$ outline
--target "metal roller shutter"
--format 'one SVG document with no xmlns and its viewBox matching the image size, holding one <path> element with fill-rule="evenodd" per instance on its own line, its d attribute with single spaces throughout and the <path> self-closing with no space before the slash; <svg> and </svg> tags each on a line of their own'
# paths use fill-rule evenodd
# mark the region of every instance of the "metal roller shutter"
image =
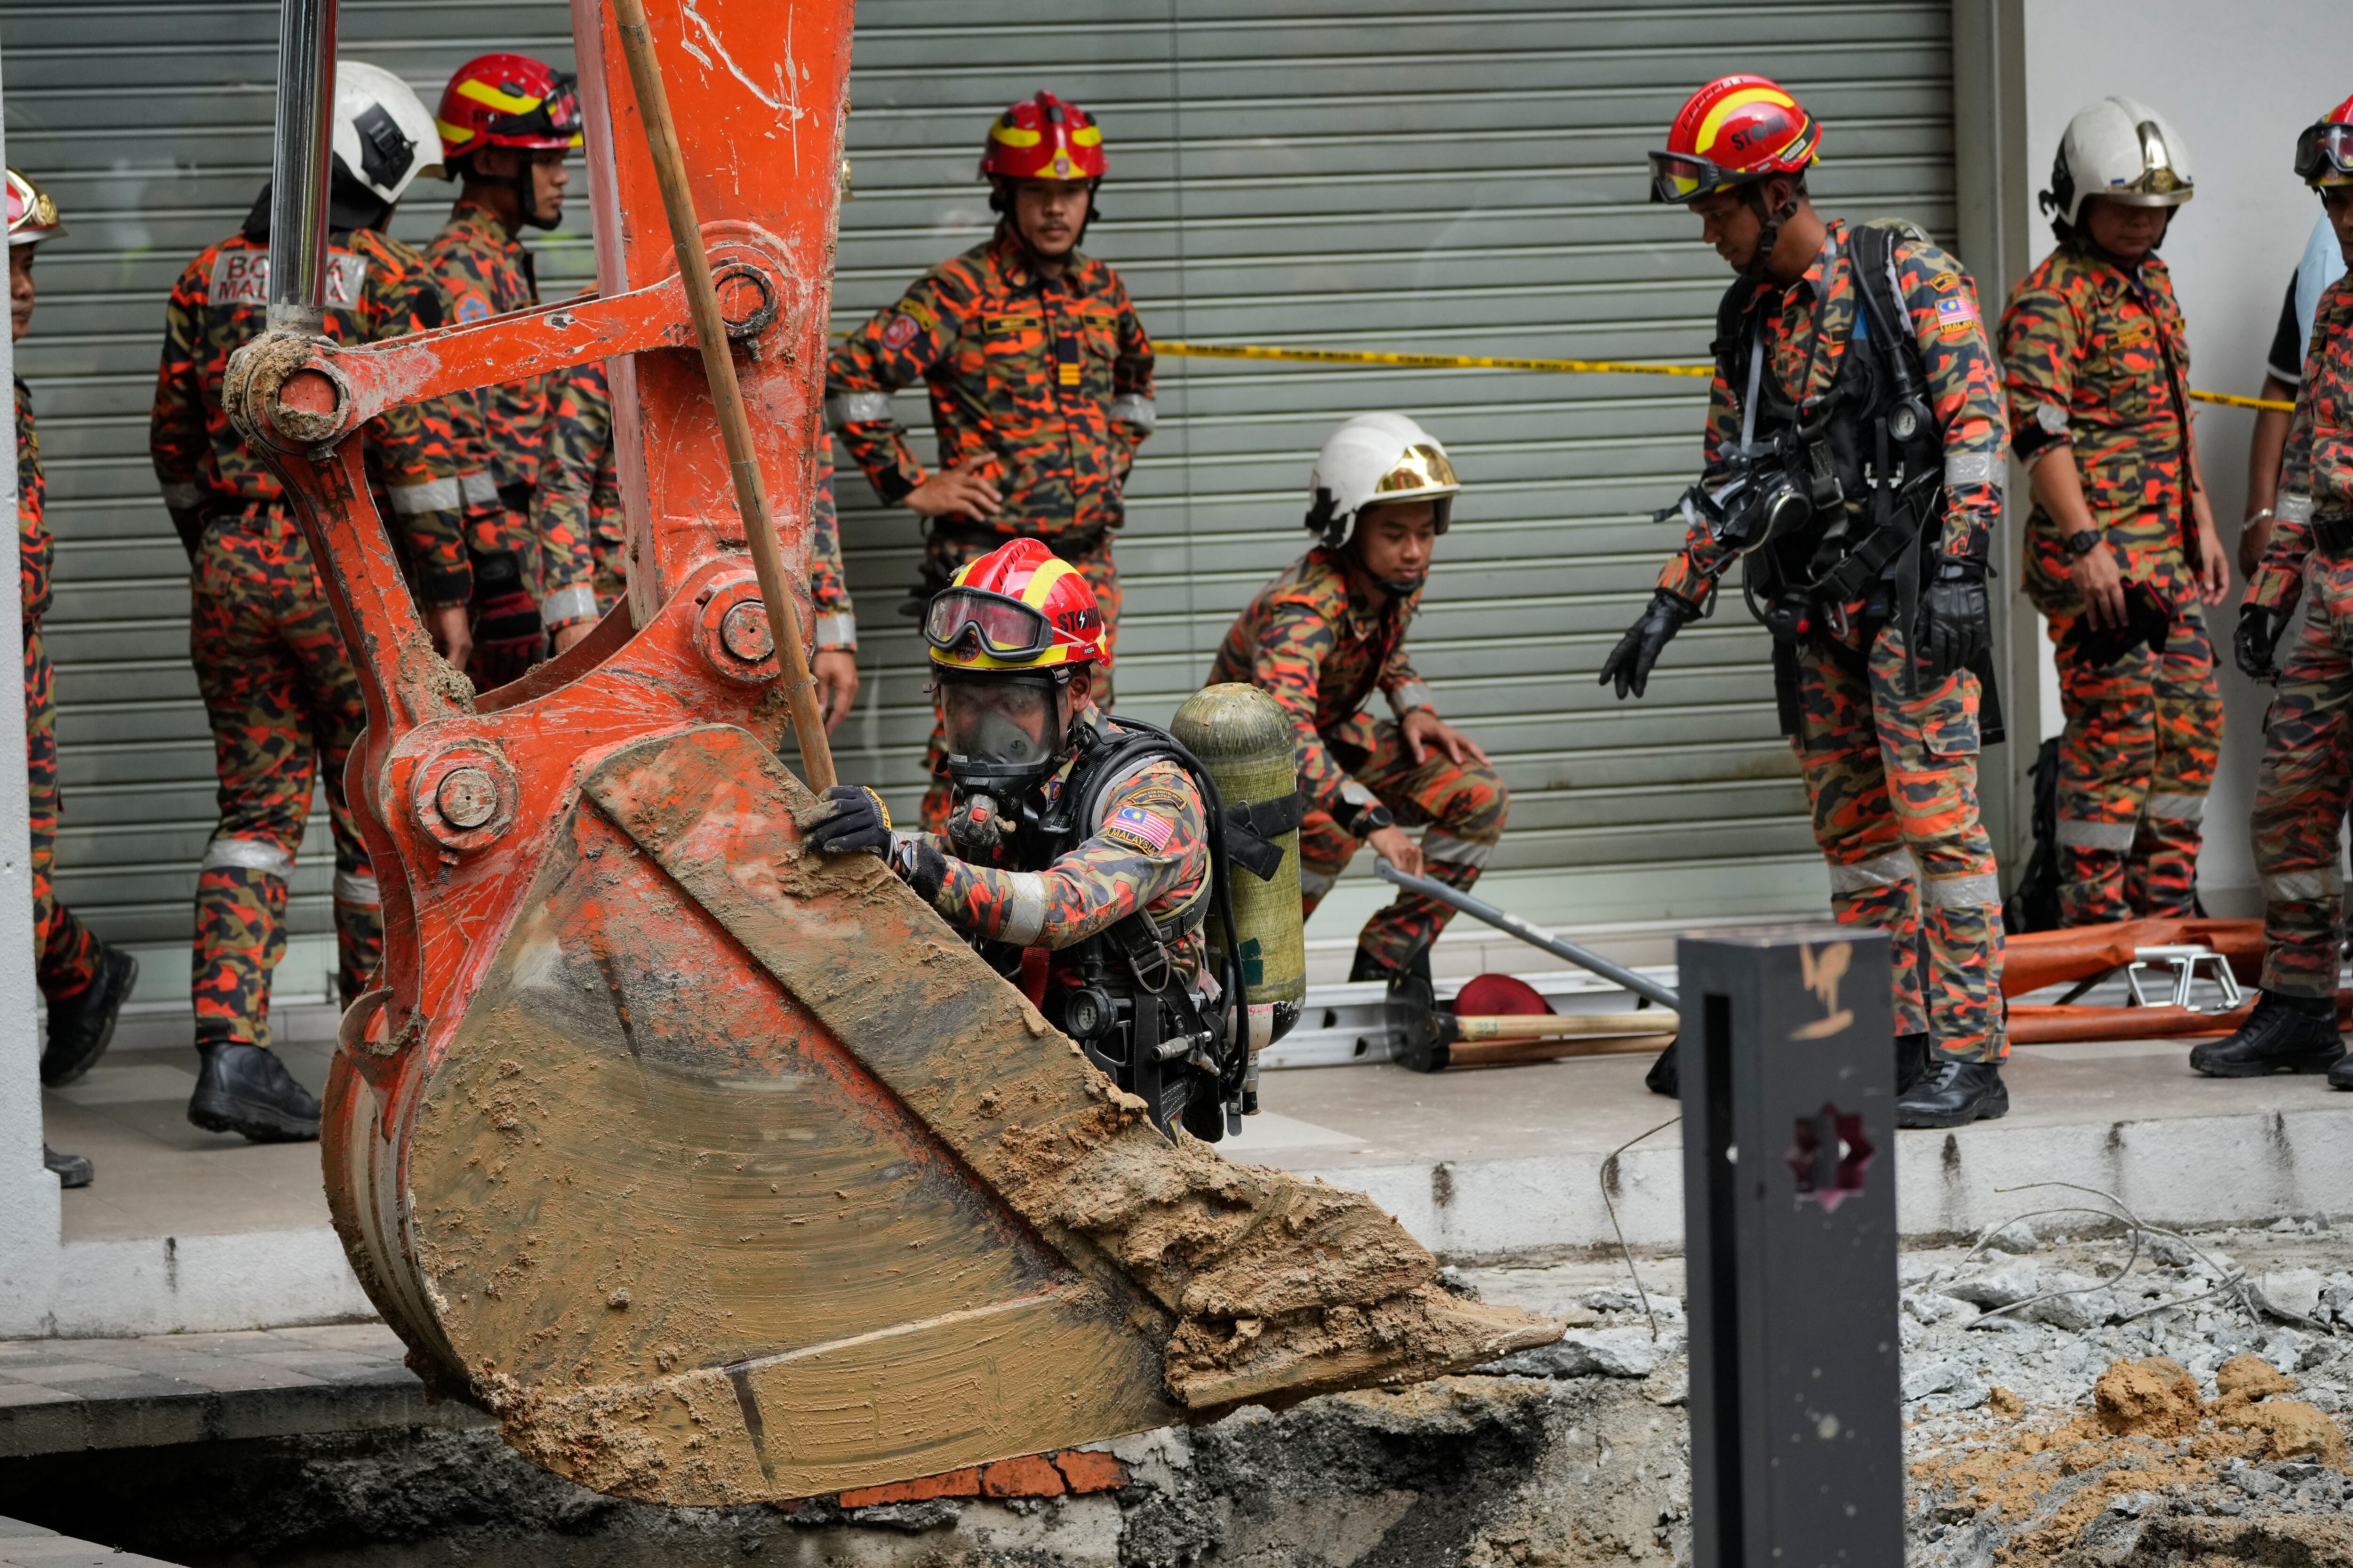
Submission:
<svg viewBox="0 0 2353 1568">
<path fill-rule="evenodd" d="M 186 563 L 155 492 L 145 437 L 166 293 L 191 256 L 238 226 L 269 170 L 278 5 L 274 4 L 79 4 L 0 6 L 9 156 L 58 200 L 70 232 L 41 253 L 36 321 L 16 359 L 34 392 L 58 551 L 57 602 L 46 627 L 58 668 L 65 813 L 58 844 L 59 893 L 109 939 L 150 948 L 140 997 L 185 1003 L 187 940 L 196 868 L 216 817 L 210 737 L 188 656 Z M 345 0 L 341 8 L 342 54 L 396 70 L 431 108 L 455 66 L 490 48 L 517 48 L 570 65 L 569 7 L 545 0 L 500 5 Z M 321 796 L 290 889 L 291 947 L 277 994 L 288 1002 L 332 990 L 331 847 Z M 582 286 L 593 276 L 584 202 L 575 202 L 565 230 L 540 238 L 542 289 L 552 295 Z M 422 180 L 413 186 L 394 232 L 420 244 L 442 223 L 455 187 Z"/>
<path fill-rule="evenodd" d="M 1452 10 L 1398 0 L 1174 0 L 1156 7 L 868 0 L 860 5 L 850 131 L 857 199 L 845 209 L 836 292 L 838 330 L 887 303 L 923 268 L 978 240 L 990 222 L 973 168 L 988 116 L 1045 86 L 1101 119 L 1113 169 L 1088 247 L 1121 268 L 1155 337 L 1537 356 L 1702 361 L 1726 274 L 1683 212 L 1647 205 L 1643 158 L 1692 87 L 1723 71 L 1758 70 L 1788 85 L 1826 124 L 1829 154 L 1813 184 L 1832 213 L 1908 216 L 1945 237 L 1955 224 L 1947 5 L 1521 5 Z M 1677 640 L 1642 703 L 1620 705 L 1593 678 L 1679 534 L 1648 517 L 1693 477 L 1704 397 L 1700 384 L 1640 377 L 1338 369 L 1163 358 L 1158 434 L 1138 463 L 1117 552 L 1126 587 L 1118 683 L 1122 708 L 1158 721 L 1198 682 L 1233 613 L 1303 546 L 1304 473 L 1326 430 L 1345 414 L 1383 405 L 1412 414 L 1447 443 L 1467 484 L 1410 643 L 1446 713 L 1493 752 L 1515 795 L 1493 878 L 1500 900 L 1546 922 L 1821 910 L 1827 893 L 1792 757 L 1775 731 L 1766 638 L 1735 602 Z M 893 608 L 913 571 L 916 526 L 852 480 L 843 486 L 852 580 L 860 595 L 868 701 L 842 765 L 894 785 L 893 802 L 913 805 L 929 721 L 918 644 Z M 1336 938 L 1389 894 L 1359 859 L 1314 928 Z M 928 418 L 920 389 L 897 400 L 911 427 Z"/>
</svg>

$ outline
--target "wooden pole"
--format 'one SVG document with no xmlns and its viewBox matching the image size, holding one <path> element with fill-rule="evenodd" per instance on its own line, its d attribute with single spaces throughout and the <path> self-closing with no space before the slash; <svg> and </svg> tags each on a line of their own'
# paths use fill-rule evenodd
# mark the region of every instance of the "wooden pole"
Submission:
<svg viewBox="0 0 2353 1568">
<path fill-rule="evenodd" d="M 828 738 L 769 512 L 748 417 L 713 283 L 642 0 L 612 0 L 689 303 L 786 691 L 788 708 L 808 785 L 820 794 L 837 782 Z"/>
</svg>

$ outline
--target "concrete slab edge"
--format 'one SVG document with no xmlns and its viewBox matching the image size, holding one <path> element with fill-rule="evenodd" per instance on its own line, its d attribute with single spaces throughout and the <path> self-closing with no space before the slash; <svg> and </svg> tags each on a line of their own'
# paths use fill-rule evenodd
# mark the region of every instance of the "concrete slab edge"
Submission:
<svg viewBox="0 0 2353 1568">
<path fill-rule="evenodd" d="M 350 1268 L 340 1241 L 330 1226 L 306 1229 L 73 1242 L 62 1246 L 52 1306 L 41 1332 L 62 1337 L 119 1337 L 263 1328 L 372 1318 L 376 1314 Z"/>
<path fill-rule="evenodd" d="M 1899 1226 L 1915 1240 L 1974 1233 L 2031 1211 L 2079 1204 L 2105 1209 L 2098 1198 L 2050 1184 L 2069 1183 L 2115 1194 L 2146 1222 L 2170 1226 L 2266 1223 L 2281 1216 L 2353 1213 L 2353 1109 L 2061 1125 L 1984 1123 L 1961 1131 L 1904 1132 L 1896 1151 Z M 1319 1164 L 1312 1154 L 1285 1163 L 1287 1169 L 1366 1192 L 1443 1259 L 1462 1264 L 1549 1260 L 1594 1253 L 1616 1245 L 1602 1187 L 1603 1153 L 1575 1152 L 1514 1159 Z M 1648 1251 L 1678 1251 L 1682 1246 L 1682 1151 L 1670 1131 L 1618 1158 L 1609 1196 L 1628 1245 Z"/>
</svg>

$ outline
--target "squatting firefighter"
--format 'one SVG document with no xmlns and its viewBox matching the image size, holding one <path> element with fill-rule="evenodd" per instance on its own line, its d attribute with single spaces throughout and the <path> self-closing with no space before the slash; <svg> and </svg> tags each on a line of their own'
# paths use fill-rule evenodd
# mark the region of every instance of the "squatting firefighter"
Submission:
<svg viewBox="0 0 2353 1568">
<path fill-rule="evenodd" d="M 1008 110 L 991 124 L 979 168 L 1000 221 L 991 239 L 934 268 L 832 353 L 828 371 L 828 416 L 848 453 L 883 498 L 927 520 L 920 601 L 967 563 L 1014 537 L 1037 538 L 1085 574 L 1104 616 L 1106 650 L 1100 679 L 1106 704 L 1122 597 L 1109 536 L 1124 522 L 1123 491 L 1136 449 L 1155 426 L 1152 345 L 1113 269 L 1079 250 L 1108 166 L 1099 127 L 1078 108 L 1045 91 Z M 926 474 L 892 411 L 891 393 L 919 381 L 928 383 L 940 468 Z M 937 727 L 925 759 L 935 782 L 923 803 L 923 826 L 935 831 L 946 819 L 950 793 Z"/>
<path fill-rule="evenodd" d="M 923 626 L 944 720 L 955 806 L 946 834 L 893 832 L 881 797 L 864 787 L 839 785 L 828 792 L 828 815 L 807 828 L 809 841 L 824 853 L 877 852 L 1008 978 L 1019 977 L 1046 1016 L 1082 1044 L 1095 1063 L 1145 1100 L 1163 1124 L 1179 1121 L 1205 1139 L 1222 1136 L 1229 1042 L 1218 1036 L 1227 989 L 1205 971 L 1202 926 L 1216 890 L 1211 825 L 1205 796 L 1182 753 L 1164 733 L 1107 718 L 1093 700 L 1109 650 L 1103 618 L 1084 574 L 1034 539 L 1008 542 L 965 567 L 928 605 Z"/>
<path fill-rule="evenodd" d="M 37 984 L 47 1004 L 47 1037 L 39 1065 L 42 1083 L 56 1088 L 83 1076 L 107 1049 L 139 968 L 133 954 L 100 942 L 56 895 L 52 876 L 59 804 L 54 672 L 43 641 L 42 618 L 50 605 L 54 542 L 45 520 L 46 488 L 29 387 L 20 374 L 14 382 L 24 657 L 28 823 Z M 5 214 L 8 246 L 12 340 L 20 342 L 29 331 L 37 299 L 32 266 L 39 245 L 66 232 L 53 200 L 31 180 L 12 168 L 5 171 Z M 44 1145 L 46 1165 L 69 1187 L 87 1185 L 94 1175 L 89 1159 Z"/>
<path fill-rule="evenodd" d="M 2079 112 L 2065 131 L 2044 203 L 2060 245 L 2015 287 L 2000 323 L 2013 447 L 2027 467 L 2035 500 L 2023 546 L 2025 592 L 2048 620 L 2067 724 L 2060 744 L 2056 832 L 2063 925 L 2196 913 L 2195 875 L 2204 808 L 2218 761 L 2222 707 L 2202 606 L 2222 602 L 2230 574 L 2200 478 L 2188 402 L 2189 350 L 2183 319 L 2158 247 L 2193 186 L 2185 147 L 2162 116 L 2137 100 L 2115 96 Z"/>
<path fill-rule="evenodd" d="M 2002 500 L 2004 422 L 2000 384 L 1969 278 L 1953 258 L 1924 239 L 1820 218 L 1808 199 L 1806 170 L 1818 158 L 1820 128 L 1788 94 L 1759 76 L 1727 76 L 1692 96 L 1651 164 L 1653 201 L 1687 205 L 1704 223 L 1704 237 L 1739 275 L 1720 306 L 1703 479 L 1677 504 L 1689 524 L 1684 547 L 1662 570 L 1651 603 L 1606 660 L 1600 679 L 1639 698 L 1664 643 L 1713 607 L 1722 573 L 1739 559 L 1747 604 L 1773 634 L 1776 698 L 1805 779 L 1839 921 L 1885 930 L 1891 941 L 1902 1125 L 1948 1126 L 2004 1113 L 2000 899 L 1976 792 L 1981 702 L 1989 702 L 1988 540 Z"/>
<path fill-rule="evenodd" d="M 593 362 L 552 374 L 550 389 L 550 426 L 533 500 L 534 531 L 540 539 L 586 540 L 595 616 L 602 616 L 626 592 L 625 547 L 609 390 L 603 363 Z M 831 437 L 820 434 L 818 479 L 809 521 L 809 568 L 817 650 L 811 664 L 828 733 L 851 712 L 859 687 L 856 619 L 840 554 Z"/>
<path fill-rule="evenodd" d="M 1228 631 L 1208 679 L 1263 688 L 1290 713 L 1296 733 L 1298 779 L 1307 809 L 1301 826 L 1301 882 L 1304 910 L 1312 914 L 1362 842 L 1398 868 L 1468 890 L 1503 833 L 1509 793 L 1478 745 L 1439 718 L 1431 690 L 1414 669 L 1404 645 L 1460 483 L 1443 447 L 1407 416 L 1381 412 L 1349 418 L 1325 442 L 1310 473 L 1306 522 L 1318 542 L 1257 595 Z M 1429 980 L 1429 949 L 1451 916 L 1451 907 L 1404 891 L 1361 929 L 1351 979 Z M 1379 721 L 1362 710 L 1377 689 L 1386 699 L 1393 719 Z M 1418 847 L 1405 827 L 1425 829 Z"/>
<path fill-rule="evenodd" d="M 448 221 L 424 252 L 456 322 L 470 323 L 539 305 L 533 256 L 518 239 L 524 228 L 549 230 L 560 224 L 569 175 L 564 161 L 584 140 L 575 79 L 527 56 L 496 52 L 459 67 L 444 90 L 436 121 L 444 167 L 461 187 Z M 474 679 L 483 689 L 512 679 L 546 654 L 549 633 L 558 653 L 586 636 L 596 617 L 590 541 L 566 531 L 542 534 L 534 525 L 553 521 L 533 504 L 550 432 L 550 377 L 543 374 L 454 395 L 452 402 L 468 410 L 469 465 L 484 474 L 467 495 L 467 543 L 474 571 Z"/>
<path fill-rule="evenodd" d="M 317 781 L 323 774 L 334 847 L 338 986 L 346 1004 L 362 991 L 381 960 L 382 927 L 378 885 L 343 794 L 346 755 L 365 721 L 360 686 L 321 585 L 318 569 L 279 482 L 244 446 L 221 406 L 221 384 L 231 353 L 266 329 L 270 194 L 266 185 L 240 230 L 198 255 L 171 291 L 151 427 L 151 453 L 164 501 L 193 563 L 191 653 L 215 740 L 220 820 L 203 858 L 196 891 L 193 992 L 202 1068 L 188 1116 L 198 1126 L 262 1140 L 316 1137 L 320 1105 L 267 1047 L 269 976 L 284 952 L 287 887 Z M 442 297 L 418 253 L 384 233 L 401 194 L 432 163 L 434 120 L 399 79 L 372 65 L 337 63 L 324 333 L 338 342 L 391 338 L 442 325 Z M 461 528 L 461 496 L 471 475 L 461 468 L 451 407 L 438 401 L 392 409 L 362 427 L 369 478 L 404 549 L 412 589 L 438 652 L 462 666 L 470 647 L 466 610 L 473 583 Z"/>
<path fill-rule="evenodd" d="M 2337 981 L 2343 937 L 2339 836 L 2348 800 L 2348 745 L 2353 745 L 2353 272 L 2332 282 L 2321 297 L 2295 400 L 2270 541 L 2244 598 L 2233 646 L 2234 660 L 2250 678 L 2274 681 L 2252 825 L 2254 853 L 2264 895 L 2266 950 L 2257 1005 L 2245 1026 L 2226 1039 L 2197 1046 L 2189 1059 L 2198 1071 L 2220 1078 L 2327 1070 L 2332 1087 L 2353 1088 L 2336 1020 Z M 2295 172 L 2318 192 L 2343 254 L 2353 263 L 2353 100 L 2349 98 L 2298 136 Z"/>
</svg>

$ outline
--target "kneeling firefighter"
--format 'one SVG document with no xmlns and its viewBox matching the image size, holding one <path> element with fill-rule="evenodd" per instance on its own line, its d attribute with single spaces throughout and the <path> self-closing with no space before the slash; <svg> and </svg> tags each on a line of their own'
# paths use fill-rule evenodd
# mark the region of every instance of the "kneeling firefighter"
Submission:
<svg viewBox="0 0 2353 1568">
<path fill-rule="evenodd" d="M 2005 479 L 2003 395 L 1968 277 L 1936 247 L 1883 227 L 1823 221 L 1808 200 L 1806 171 L 1818 156 L 1820 129 L 1789 94 L 1759 76 L 1729 76 L 1701 89 L 1675 120 L 1667 151 L 1651 153 L 1652 201 L 1685 205 L 1704 221 L 1704 237 L 1740 274 L 1719 308 L 1703 480 L 1659 517 L 1686 520 L 1686 543 L 1661 573 L 1651 604 L 1606 660 L 1600 679 L 1639 698 L 1666 641 L 1712 608 L 1719 576 L 1738 559 L 1748 607 L 1771 632 L 1780 722 L 1799 755 L 1839 921 L 1884 930 L 1891 940 L 1901 1126 L 1956 1126 L 2008 1110 L 1999 1068 L 2007 1050 L 1999 985 L 2003 937 L 1995 861 L 1976 799 L 1980 703 L 1988 739 L 2000 739 L 1989 661 L 1989 542 Z"/>
<path fill-rule="evenodd" d="M 1294 1017 L 1304 975 L 1296 889 L 1297 797 L 1279 716 L 1261 724 L 1283 776 L 1257 801 L 1226 807 L 1211 771 L 1169 731 L 1102 713 L 1092 699 L 1108 651 L 1103 614 L 1084 574 L 1034 539 L 1018 539 L 968 564 L 928 604 L 923 628 L 936 678 L 954 804 L 946 835 L 894 831 L 880 796 L 861 786 L 836 785 L 805 833 L 820 853 L 876 852 L 1123 1088 L 1145 1100 L 1155 1123 L 1216 1142 L 1256 1107 L 1251 1058 Z M 1234 731 L 1218 702 L 1234 703 L 1233 688 L 1212 688 L 1179 710 L 1178 729 L 1214 738 Z M 1290 896 L 1250 899 L 1253 924 L 1237 926 L 1229 858 L 1270 884 L 1287 868 Z"/>
</svg>

